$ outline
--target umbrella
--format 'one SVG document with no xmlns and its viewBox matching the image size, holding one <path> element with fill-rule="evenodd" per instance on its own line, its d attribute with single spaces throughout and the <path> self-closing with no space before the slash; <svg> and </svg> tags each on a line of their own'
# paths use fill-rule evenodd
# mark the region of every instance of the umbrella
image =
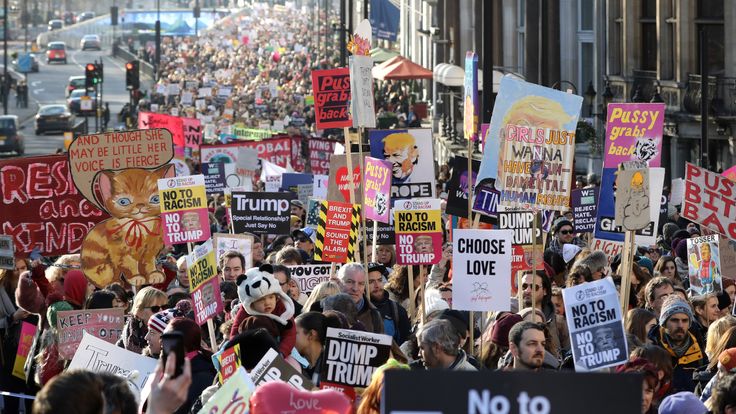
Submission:
<svg viewBox="0 0 736 414">
<path fill-rule="evenodd" d="M 423 79 L 432 79 L 433 75 L 431 71 L 401 56 L 396 56 L 373 68 L 372 73 L 374 78 L 382 80 L 400 80 Z"/>
</svg>

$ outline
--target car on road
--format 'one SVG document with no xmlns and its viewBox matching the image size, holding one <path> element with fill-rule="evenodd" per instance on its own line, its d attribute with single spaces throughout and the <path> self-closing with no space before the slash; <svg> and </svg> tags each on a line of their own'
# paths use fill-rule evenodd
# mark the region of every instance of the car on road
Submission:
<svg viewBox="0 0 736 414">
<path fill-rule="evenodd" d="M 35 117 L 35 123 L 34 127 L 35 135 L 40 135 L 49 131 L 71 131 L 76 120 L 75 116 L 62 104 L 54 104 L 50 105 L 45 105 L 40 107 L 36 116 Z"/>
<path fill-rule="evenodd" d="M 76 17 L 74 13 L 70 11 L 67 11 L 63 13 L 62 17 L 65 25 L 71 25 L 75 23 L 76 23 Z"/>
<path fill-rule="evenodd" d="M 46 59 L 48 64 L 54 61 L 60 61 L 65 64 L 67 63 L 66 46 L 65 42 L 60 41 L 48 42 L 48 48 L 46 54 Z"/>
<path fill-rule="evenodd" d="M 101 50 L 101 41 L 99 36 L 95 34 L 88 34 L 83 37 L 81 41 L 81 45 L 80 46 L 82 51 L 89 49 Z"/>
<path fill-rule="evenodd" d="M 24 136 L 19 131 L 24 128 L 19 125 L 18 115 L 0 115 L 0 152 L 15 152 L 19 155 L 23 155 L 25 151 Z"/>
<path fill-rule="evenodd" d="M 39 61 L 37 56 L 33 54 L 30 54 L 31 64 L 31 72 L 35 73 L 39 72 Z M 20 71 L 20 67 L 18 65 L 18 59 L 16 58 L 17 59 L 13 59 L 11 63 L 15 71 Z"/>
<path fill-rule="evenodd" d="M 96 17 L 96 15 L 94 12 L 90 11 L 79 13 L 77 21 L 80 22 L 81 22 L 92 19 Z"/>
<path fill-rule="evenodd" d="M 63 21 L 59 19 L 53 19 L 48 22 L 48 31 L 51 31 L 61 29 L 63 26 Z"/>
<path fill-rule="evenodd" d="M 85 115 L 90 116 L 94 114 L 94 109 L 96 106 L 96 98 L 93 96 L 87 96 L 91 101 L 93 110 L 83 111 L 81 109 L 81 102 L 83 98 L 87 92 L 85 89 L 77 89 L 72 91 L 67 101 L 67 107 L 71 113 Z"/>
<path fill-rule="evenodd" d="M 74 90 L 80 89 L 84 90 L 86 85 L 86 81 L 85 76 L 70 76 L 68 80 L 68 84 L 66 90 L 66 98 L 68 98 Z"/>
</svg>

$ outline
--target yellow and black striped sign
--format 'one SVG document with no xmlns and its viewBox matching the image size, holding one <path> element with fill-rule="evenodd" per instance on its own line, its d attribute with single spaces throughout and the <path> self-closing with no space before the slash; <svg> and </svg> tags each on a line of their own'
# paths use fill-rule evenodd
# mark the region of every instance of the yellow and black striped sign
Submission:
<svg viewBox="0 0 736 414">
<path fill-rule="evenodd" d="M 331 201 L 322 201 L 320 204 L 314 256 L 314 260 L 339 263 L 355 262 L 355 253 L 360 222 L 360 205 Z"/>
</svg>

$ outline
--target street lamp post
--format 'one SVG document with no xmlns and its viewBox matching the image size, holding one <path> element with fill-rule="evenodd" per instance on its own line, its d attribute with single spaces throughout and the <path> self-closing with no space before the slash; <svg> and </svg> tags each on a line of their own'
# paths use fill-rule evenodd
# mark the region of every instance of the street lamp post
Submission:
<svg viewBox="0 0 736 414">
<path fill-rule="evenodd" d="M 160 63 L 161 47 L 161 34 L 160 11 L 160 0 L 156 0 L 157 12 L 157 19 L 155 23 L 155 60 L 154 71 L 155 69 L 154 77 L 154 81 L 158 81 L 158 76 Z"/>
</svg>

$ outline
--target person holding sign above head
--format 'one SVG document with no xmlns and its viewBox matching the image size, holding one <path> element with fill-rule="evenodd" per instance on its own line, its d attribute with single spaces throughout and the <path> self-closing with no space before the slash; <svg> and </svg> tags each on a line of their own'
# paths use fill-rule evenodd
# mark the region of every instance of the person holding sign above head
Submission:
<svg viewBox="0 0 736 414">
<path fill-rule="evenodd" d="M 356 305 L 358 312 L 357 318 L 366 328 L 367 332 L 378 333 L 384 333 L 383 319 L 380 313 L 365 297 L 365 292 L 367 279 L 365 269 L 361 263 L 348 263 L 340 268 L 338 272 L 338 277 L 341 281 L 343 285 L 343 292 L 351 296 Z"/>
<path fill-rule="evenodd" d="M 708 362 L 704 349 L 703 339 L 697 337 L 690 332 L 694 317 L 689 303 L 672 294 L 664 298 L 659 319 L 659 325 L 653 327 L 648 336 L 652 343 L 665 349 L 670 354 L 674 368 L 672 387 L 675 392 L 684 391 L 693 391 L 695 387 L 693 376 L 694 371 Z"/>
<path fill-rule="evenodd" d="M 443 319 L 435 319 L 422 326 L 417 335 L 418 342 L 420 349 L 420 353 L 424 366 L 428 369 L 440 369 L 473 371 L 477 370 L 468 360 L 467 354 L 460 347 L 460 338 L 450 321 Z"/>
</svg>

